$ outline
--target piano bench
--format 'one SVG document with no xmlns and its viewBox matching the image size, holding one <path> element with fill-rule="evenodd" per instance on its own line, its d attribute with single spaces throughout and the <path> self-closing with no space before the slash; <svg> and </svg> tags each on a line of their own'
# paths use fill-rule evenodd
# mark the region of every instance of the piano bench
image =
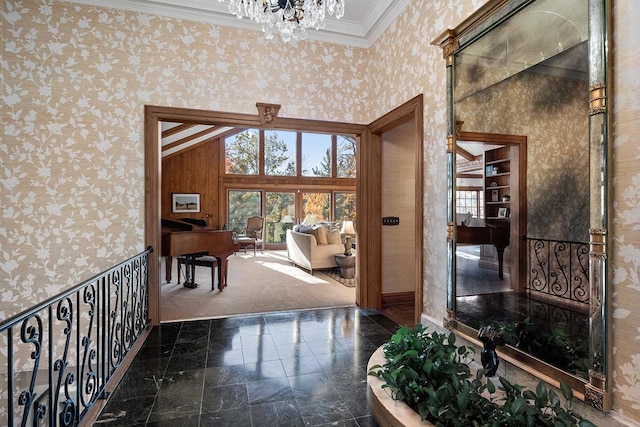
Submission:
<svg viewBox="0 0 640 427">
<path fill-rule="evenodd" d="M 210 267 L 211 269 L 211 285 L 213 290 L 215 283 L 215 269 L 217 266 L 217 261 L 215 257 L 211 256 L 202 256 L 195 258 L 193 262 L 195 266 Z M 178 256 L 178 284 L 180 284 L 181 278 L 181 267 L 186 264 L 187 258 L 182 256 Z M 195 274 L 194 275 L 193 279 L 195 283 Z M 195 267 L 193 272 L 195 273 Z"/>
</svg>

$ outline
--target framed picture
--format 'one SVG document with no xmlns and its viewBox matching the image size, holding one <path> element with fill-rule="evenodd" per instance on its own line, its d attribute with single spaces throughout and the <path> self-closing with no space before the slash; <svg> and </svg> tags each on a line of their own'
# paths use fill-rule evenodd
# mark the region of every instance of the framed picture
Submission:
<svg viewBox="0 0 640 427">
<path fill-rule="evenodd" d="M 507 218 L 508 216 L 508 208 L 502 207 L 503 208 L 499 208 L 498 213 L 498 218 Z"/>
<path fill-rule="evenodd" d="M 200 212 L 200 193 L 172 193 L 172 213 L 191 213 Z"/>
</svg>

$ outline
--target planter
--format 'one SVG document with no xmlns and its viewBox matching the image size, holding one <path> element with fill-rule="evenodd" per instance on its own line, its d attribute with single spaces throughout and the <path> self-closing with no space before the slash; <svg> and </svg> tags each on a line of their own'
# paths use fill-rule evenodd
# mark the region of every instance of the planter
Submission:
<svg viewBox="0 0 640 427">
<path fill-rule="evenodd" d="M 367 376 L 368 390 L 367 397 L 371 411 L 377 423 L 382 427 L 417 426 L 423 427 L 434 426 L 427 421 L 422 421 L 418 413 L 417 413 L 402 401 L 393 400 L 388 394 L 388 391 L 382 388 L 383 381 L 376 377 L 369 375 Z M 367 368 L 367 373 L 375 365 L 383 365 L 385 361 L 383 348 L 381 345 L 374 353 L 369 360 Z"/>
</svg>

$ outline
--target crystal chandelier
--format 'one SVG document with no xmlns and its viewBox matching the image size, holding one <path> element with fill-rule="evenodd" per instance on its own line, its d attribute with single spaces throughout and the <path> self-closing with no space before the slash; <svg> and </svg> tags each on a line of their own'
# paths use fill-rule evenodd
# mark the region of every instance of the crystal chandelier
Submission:
<svg viewBox="0 0 640 427">
<path fill-rule="evenodd" d="M 325 14 L 334 15 L 339 19 L 344 15 L 344 6 L 345 0 L 229 0 L 229 11 L 234 14 L 240 19 L 246 16 L 262 25 L 263 30 L 267 39 L 272 39 L 275 31 L 279 31 L 282 41 L 287 42 L 293 39 L 305 39 L 307 35 L 306 29 L 311 27 L 318 29 L 325 27 Z M 217 0 L 221 2 L 226 0 Z"/>
</svg>

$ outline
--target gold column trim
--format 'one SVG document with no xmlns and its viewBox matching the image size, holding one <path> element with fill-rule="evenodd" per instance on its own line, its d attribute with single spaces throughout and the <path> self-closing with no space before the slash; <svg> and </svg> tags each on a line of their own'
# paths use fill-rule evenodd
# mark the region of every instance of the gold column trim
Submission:
<svg viewBox="0 0 640 427">
<path fill-rule="evenodd" d="M 449 330 L 456 329 L 457 327 L 457 321 L 456 321 L 454 312 L 450 309 L 447 309 L 447 317 L 443 319 L 443 326 L 444 328 Z"/>
<path fill-rule="evenodd" d="M 596 371 L 590 369 L 589 372 L 589 383 L 595 387 L 601 389 L 605 389 L 606 387 L 606 376 L 604 373 Z"/>
<path fill-rule="evenodd" d="M 605 113 L 607 109 L 606 100 L 607 96 L 606 93 L 606 85 L 603 83 L 598 83 L 593 85 L 589 89 L 589 114 L 593 115 Z"/>
<path fill-rule="evenodd" d="M 608 393 L 604 390 L 587 383 L 585 386 L 584 396 L 585 402 L 598 410 L 605 412 L 612 410 L 612 398 L 610 393 Z"/>
<path fill-rule="evenodd" d="M 455 144 L 454 140 L 454 136 L 452 134 L 448 134 L 447 137 L 446 150 L 447 154 L 453 153 L 454 144 Z"/>
<path fill-rule="evenodd" d="M 454 57 L 453 55 L 449 55 L 445 57 L 445 66 L 448 67 L 452 67 L 454 63 Z"/>
<path fill-rule="evenodd" d="M 454 230 L 453 226 L 453 222 L 448 222 L 447 225 L 447 241 L 449 242 L 453 240 L 453 234 Z"/>
<path fill-rule="evenodd" d="M 457 50 L 458 46 L 458 42 L 455 36 L 455 34 L 452 30 L 448 30 L 445 34 L 445 38 L 439 44 L 443 51 L 443 59 L 445 59 L 447 67 L 453 64 L 453 53 Z"/>
<path fill-rule="evenodd" d="M 590 255 L 596 257 L 602 258 L 606 258 L 606 236 L 607 232 L 605 229 L 592 228 L 590 231 Z"/>
</svg>

